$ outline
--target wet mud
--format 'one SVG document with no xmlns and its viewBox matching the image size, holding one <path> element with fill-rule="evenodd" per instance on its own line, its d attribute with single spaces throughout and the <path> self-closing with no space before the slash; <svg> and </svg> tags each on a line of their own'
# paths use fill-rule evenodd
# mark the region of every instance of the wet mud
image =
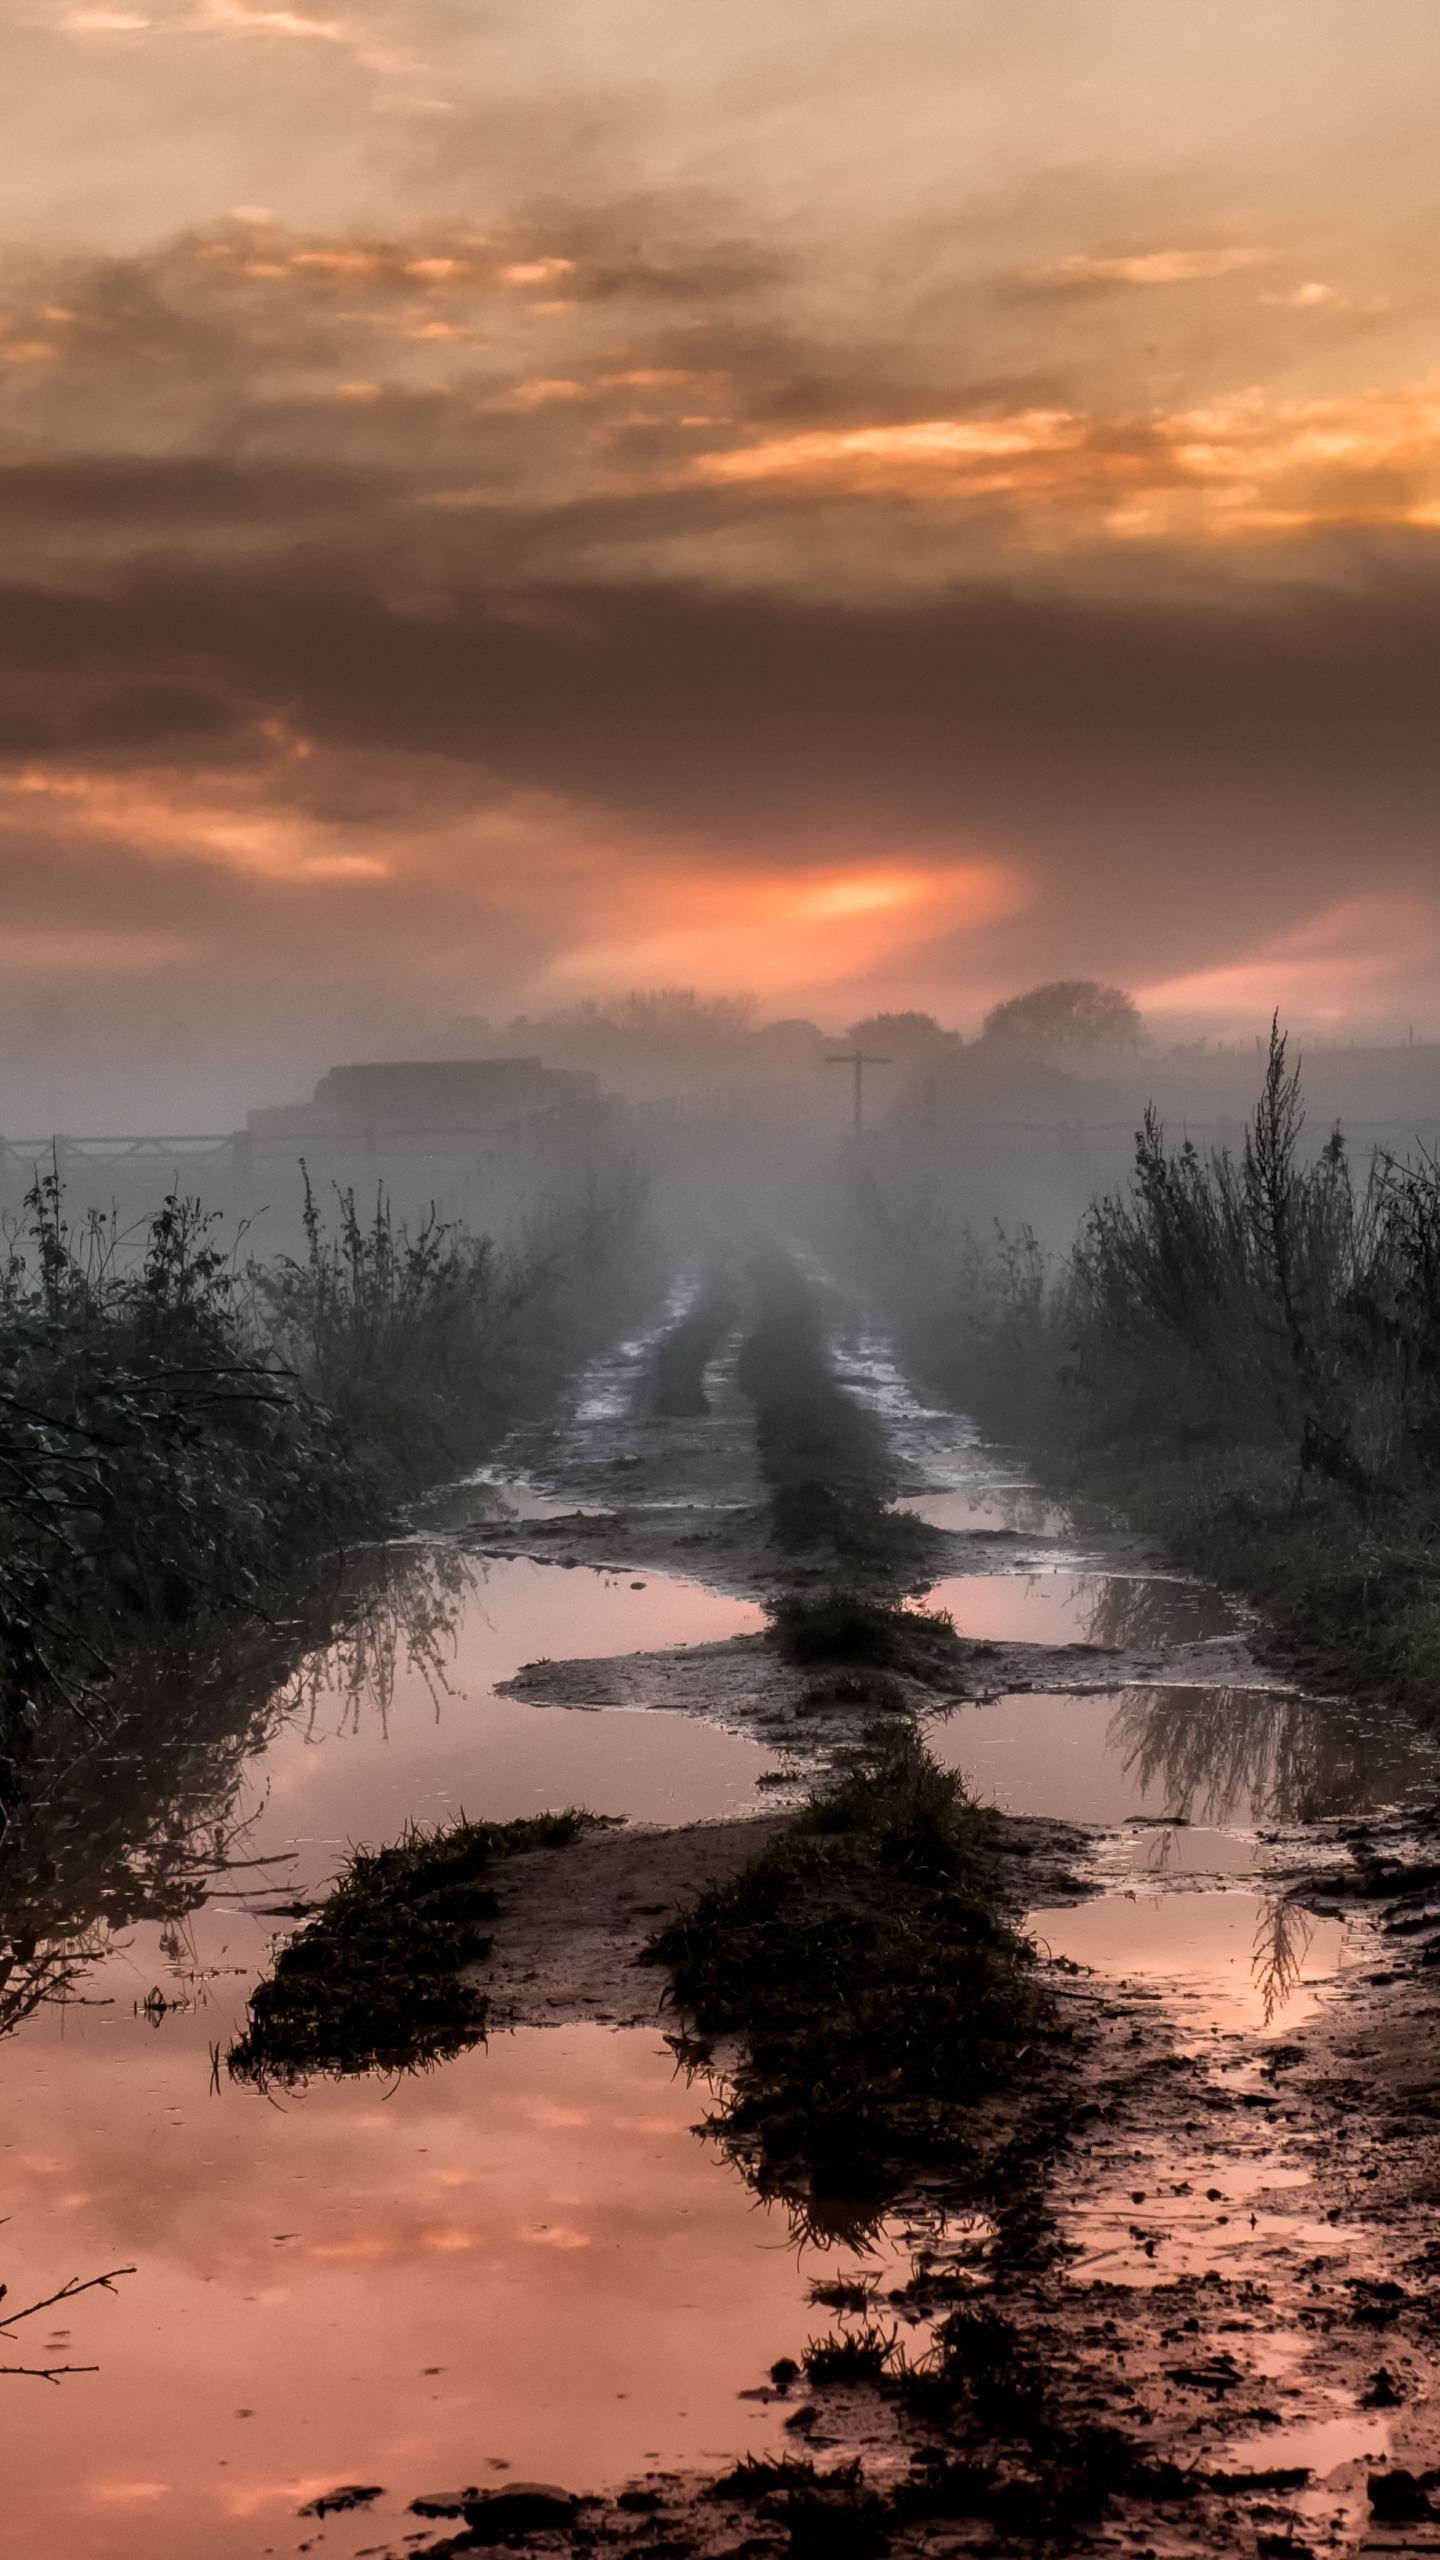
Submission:
<svg viewBox="0 0 1440 2560">
<path fill-rule="evenodd" d="M 1072 1720 L 1095 1710 L 1085 1779 L 1042 1750 L 1043 1773 L 1009 1755 L 1021 1889 L 1067 2036 L 1044 2056 L 1048 2132 L 1016 2180 L 1017 2215 L 979 2247 L 948 2230 L 943 2202 L 915 2187 L 912 2275 L 885 2285 L 859 2267 L 829 2359 L 784 2340 L 774 2383 L 790 2450 L 746 2476 L 652 2475 L 572 2520 L 554 2546 L 697 2553 L 1062 2548 L 1146 2552 L 1440 2549 L 1440 2444 L 1434 2368 L 1440 2334 L 1440 1973 L 1440 1854 L 1417 1807 L 1435 1786 L 1426 1739 L 1289 1692 L 1265 1674 L 1242 1616 L 1216 1595 L 1167 1577 L 1151 1550 L 1084 1553 L 1027 1489 L 978 1486 L 910 1495 L 946 1525 L 925 1601 L 953 1607 L 960 1641 L 943 1677 L 902 1680 L 903 1701 L 957 1765 L 966 1765 L 966 1706 L 1012 1726 L 1028 1704 Z M 805 1674 L 762 1635 L 685 1651 L 526 1664 L 506 1685 L 511 1695 L 573 1706 L 679 1709 L 754 1727 L 799 1765 L 844 1739 L 865 1708 L 807 1701 Z M 731 1513 L 713 1551 L 737 1585 L 760 1590 L 773 1571 L 760 1510 Z M 643 1499 L 605 1523 L 610 1552 L 659 1555 Z M 1045 1613 L 1067 1642 L 987 1635 Z M 698 1506 L 679 1529 L 689 1555 L 707 1535 Z M 1008 1500 L 1014 1528 L 978 1525 Z"/>
</svg>

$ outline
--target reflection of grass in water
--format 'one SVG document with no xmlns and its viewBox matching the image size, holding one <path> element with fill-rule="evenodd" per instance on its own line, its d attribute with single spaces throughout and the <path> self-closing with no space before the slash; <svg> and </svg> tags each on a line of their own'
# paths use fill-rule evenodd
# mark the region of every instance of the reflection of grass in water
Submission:
<svg viewBox="0 0 1440 2560">
<path fill-rule="evenodd" d="M 1164 1687 L 1126 1693 L 1111 1719 L 1106 1740 L 1144 1796 L 1155 1790 L 1168 1811 L 1180 1818 L 1212 1824 L 1309 1821 L 1385 1801 L 1433 1770 L 1433 1758 L 1412 1726 L 1396 1715 L 1385 1719 L 1382 1731 L 1341 1705 L 1273 1691 Z"/>
<path fill-rule="evenodd" d="M 1300 1981 L 1303 1964 L 1314 1936 L 1314 1918 L 1296 1903 L 1276 1898 L 1266 1900 L 1257 1928 L 1252 1959 L 1252 1973 L 1263 2002 L 1264 2023 L 1268 2027 L 1277 2011 L 1286 2005 Z"/>
<path fill-rule="evenodd" d="M 1085 1631 L 1086 1642 L 1119 1650 L 1149 1651 L 1172 1644 L 1201 1642 L 1234 1632 L 1234 1615 L 1217 1593 L 1205 1586 L 1158 1577 L 1099 1575 L 1082 1579 L 1080 1592 L 1094 1591 L 1095 1596 Z"/>
<path fill-rule="evenodd" d="M 280 1705 L 285 1716 L 317 1731 L 324 1702 L 335 1701 L 339 1710 L 337 1729 L 357 1732 L 366 1713 L 376 1715 L 386 1731 L 400 1671 L 418 1672 L 438 1711 L 442 1698 L 450 1694 L 446 1668 L 456 1652 L 460 1614 L 488 1575 L 488 1564 L 444 1545 L 422 1549 L 386 1549 L 381 1570 L 357 1588 L 341 1628 L 297 1666 Z"/>
<path fill-rule="evenodd" d="M 763 2193 L 785 2194 L 810 2229 L 852 2234 L 872 2225 L 916 2162 L 976 2174 L 981 2165 L 974 2102 L 1012 2074 L 1019 2049 L 1044 2019 L 1028 1947 L 1003 1920 L 993 1854 L 994 1818 L 969 1800 L 958 1777 L 936 1766 L 908 1724 L 874 1724 L 859 1750 L 839 1756 L 842 1773 L 730 1882 L 713 1888 L 658 1936 L 649 1954 L 669 1968 L 676 2000 L 705 2036 L 743 2037 L 744 2057 L 721 2085 L 712 2127 Z"/>
<path fill-rule="evenodd" d="M 346 1593 L 329 1588 L 301 1603 L 304 1615 L 220 1648 L 206 1664 L 150 1662 L 116 1701 L 116 1730 L 57 1763 L 37 1750 L 10 1789 L 0 1850 L 0 2035 L 45 2003 L 69 1997 L 86 1966 L 103 1954 L 113 1932 L 149 1920 L 176 1932 L 218 1872 L 243 1863 L 248 1822 L 235 1808 L 247 1767 L 289 1716 L 313 1716 L 323 1694 L 337 1694 L 352 1722 L 367 1708 L 384 1718 L 402 1658 L 441 1678 L 453 1629 L 464 1561 L 444 1551 L 394 1549 L 367 1558 L 364 1576 Z M 338 1617 L 341 1631 L 321 1647 Z"/>
<path fill-rule="evenodd" d="M 482 1926 L 499 1908 L 489 1880 L 495 1861 L 517 1852 L 567 1844 L 596 1818 L 574 1810 L 500 1824 L 461 1822 L 431 1831 L 412 1828 L 390 1848 L 355 1853 L 318 1917 L 290 1940 L 250 1999 L 248 2027 L 226 2056 L 231 2077 L 260 2087 L 293 2086 L 311 2074 L 338 2076 L 420 2068 L 451 2058 L 483 2037 L 488 2004 L 483 1989 L 461 1978 L 461 1969 L 487 1956 L 491 1941 Z"/>
</svg>

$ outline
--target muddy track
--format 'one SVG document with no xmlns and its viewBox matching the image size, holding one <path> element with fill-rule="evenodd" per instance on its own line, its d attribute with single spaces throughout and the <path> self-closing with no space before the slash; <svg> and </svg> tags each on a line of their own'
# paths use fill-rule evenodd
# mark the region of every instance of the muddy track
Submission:
<svg viewBox="0 0 1440 2560">
<path fill-rule="evenodd" d="M 1440 2258 L 1440 1980 L 1424 1967 L 1440 1946 L 1440 1845 L 1405 1811 L 1368 1823 L 1282 1821 L 1246 1851 L 1273 1916 L 1345 1913 L 1350 1964 L 1290 2027 L 1240 2020 L 1181 1957 L 1172 1968 L 1050 1962 L 1064 2032 L 1038 2058 L 1022 2225 L 982 2246 L 932 2220 L 921 2275 L 880 2301 L 912 2363 L 936 2333 L 935 2269 L 955 2260 L 944 2302 L 985 2306 L 1039 2382 L 1006 2418 L 982 2389 L 924 2416 L 895 2384 L 786 2386 L 788 2437 L 819 2480 L 724 2498 L 701 2476 L 652 2475 L 541 2538 L 553 2547 L 683 2553 L 1053 2548 L 1164 2552 L 1440 2549 L 1440 2431 L 1436 2404 Z M 778 1569 L 729 1344 L 710 1368 L 707 1419 L 663 1419 L 639 1407 L 614 1420 L 605 1459 L 573 1414 L 524 1450 L 525 1471 L 571 1512 L 498 1526 L 479 1519 L 453 1532 L 474 1549 L 645 1572 L 679 1568 L 740 1593 L 772 1589 Z M 754 1822 L 602 1836 L 569 1853 L 571 1888 L 560 1917 L 545 1873 L 515 1876 L 498 1934 L 493 1989 L 513 2017 L 654 2018 L 657 1986 L 635 1967 L 643 1940 L 697 1884 L 731 1871 L 767 1826 Z M 529 1665 L 505 1685 L 514 1698 L 573 1707 L 666 1707 L 759 1732 L 804 1765 L 851 1737 L 858 1715 L 805 1706 L 805 1677 L 760 1636 L 666 1652 Z M 1107 1644 L 970 1640 L 963 1619 L 946 1678 L 901 1683 L 916 1714 L 941 1718 L 956 1700 L 1165 1687 L 1254 1697 L 1256 1718 L 1274 1694 L 1239 1624 Z M 1115 1906 L 1152 1890 L 1217 1893 L 1233 1875 L 1155 1875 L 1143 1826 L 1062 1822 L 1039 1810 L 1008 1828 L 1017 1907 L 1054 1912 L 1099 1888 Z M 936 1532 L 936 1581 L 1071 1572 L 1153 1578 L 1164 1560 L 1143 1541 L 981 1525 Z M 908 1490 L 925 1497 L 928 1460 L 965 1426 L 916 1403 L 893 1426 Z M 862 1392 L 875 1347 L 851 1335 L 840 1352 Z M 757 2391 L 769 2363 L 805 2342 L 756 2339 Z M 894 1417 L 898 1382 L 887 1369 L 876 1401 Z"/>
</svg>

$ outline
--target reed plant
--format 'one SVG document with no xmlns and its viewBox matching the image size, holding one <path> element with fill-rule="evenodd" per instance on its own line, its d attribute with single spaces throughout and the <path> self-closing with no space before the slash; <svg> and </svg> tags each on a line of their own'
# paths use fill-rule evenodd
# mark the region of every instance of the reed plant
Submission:
<svg viewBox="0 0 1440 2560">
<path fill-rule="evenodd" d="M 1070 1254 L 1052 1262 L 1028 1232 L 890 1259 L 914 1356 L 991 1427 L 1027 1444 L 1054 1480 L 1099 1494 L 1146 1526 L 1169 1532 L 1187 1558 L 1243 1589 L 1267 1610 L 1281 1647 L 1302 1670 L 1440 1713 L 1440 1164 L 1422 1153 L 1404 1161 L 1383 1150 L 1358 1174 L 1337 1131 L 1307 1153 L 1301 1076 L 1276 1023 L 1257 1105 L 1238 1151 L 1171 1144 L 1153 1110 L 1143 1118 L 1130 1186 L 1091 1205 Z"/>
</svg>

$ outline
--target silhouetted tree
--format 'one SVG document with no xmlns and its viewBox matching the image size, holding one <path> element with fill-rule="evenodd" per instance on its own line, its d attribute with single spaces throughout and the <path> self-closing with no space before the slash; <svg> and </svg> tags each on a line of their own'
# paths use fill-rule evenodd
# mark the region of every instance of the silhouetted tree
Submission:
<svg viewBox="0 0 1440 2560">
<path fill-rule="evenodd" d="M 1046 983 L 995 1006 L 985 1018 L 981 1037 L 988 1043 L 1072 1052 L 1138 1046 L 1143 1038 L 1143 1022 L 1131 996 L 1118 988 L 1092 981 L 1070 980 Z"/>
<path fill-rule="evenodd" d="M 849 1026 L 845 1034 L 846 1040 L 864 1049 L 886 1054 L 898 1064 L 909 1065 L 936 1051 L 961 1046 L 960 1034 L 945 1030 L 932 1015 L 914 1010 L 889 1013 L 877 1013 Z"/>
</svg>

